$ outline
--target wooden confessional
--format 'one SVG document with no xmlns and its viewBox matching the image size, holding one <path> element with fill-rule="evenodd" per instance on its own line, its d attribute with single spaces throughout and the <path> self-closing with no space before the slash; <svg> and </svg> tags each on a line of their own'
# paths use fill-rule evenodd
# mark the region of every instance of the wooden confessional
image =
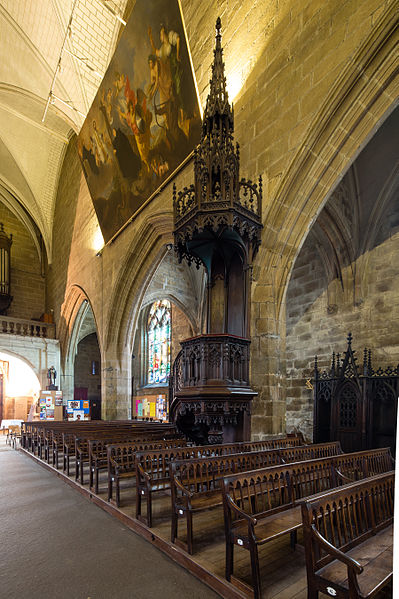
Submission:
<svg viewBox="0 0 399 599">
<path fill-rule="evenodd" d="M 322 372 L 318 369 L 317 356 L 315 357 L 314 386 L 314 443 L 332 440 L 339 440 L 345 452 L 389 446 L 394 454 L 395 450 L 398 396 L 399 392 L 399 365 L 394 368 L 389 367 L 385 369 L 373 367 L 371 349 L 364 349 L 363 363 L 361 367 L 357 365 L 356 353 L 352 348 L 352 336 L 349 332 L 347 349 L 342 359 L 339 354 L 332 353 L 331 370 Z"/>
</svg>

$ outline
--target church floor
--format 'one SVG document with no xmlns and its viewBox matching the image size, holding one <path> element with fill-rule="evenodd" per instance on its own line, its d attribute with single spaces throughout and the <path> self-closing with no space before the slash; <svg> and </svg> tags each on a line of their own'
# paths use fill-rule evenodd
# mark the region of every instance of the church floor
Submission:
<svg viewBox="0 0 399 599">
<path fill-rule="evenodd" d="M 190 556 L 183 550 L 170 543 L 170 497 L 166 492 L 155 494 L 153 500 L 153 529 L 135 520 L 135 494 L 134 479 L 123 480 L 121 486 L 121 505 L 119 509 L 106 502 L 106 473 L 101 474 L 99 494 L 91 493 L 88 488 L 88 470 L 86 466 L 84 477 L 86 484 L 82 486 L 74 480 L 74 464 L 72 459 L 69 479 L 49 465 L 44 466 L 53 472 L 45 471 L 31 455 L 5 449 L 4 442 L 0 440 L 0 475 L 2 482 L 0 494 L 0 523 L 4 549 L 0 558 L 0 597 L 7 588 L 9 598 L 72 599 L 97 599 L 204 598 L 217 598 L 214 588 L 226 599 L 243 599 L 251 596 L 246 589 L 242 592 L 224 579 L 225 549 L 223 509 L 215 509 L 193 515 L 194 555 Z M 282 537 L 261 547 L 259 553 L 262 584 L 262 599 L 307 599 L 307 586 L 302 536 L 299 531 L 296 550 L 290 549 L 289 537 Z M 234 574 L 243 584 L 251 584 L 249 552 L 235 547 Z M 392 590 L 387 588 L 374 599 L 392 599 Z M 182 519 L 179 523 L 179 540 L 185 541 L 185 523 Z M 164 553 L 212 587 L 206 586 L 168 558 Z M 142 538 L 127 529 L 134 529 Z M 101 506 L 101 510 L 86 498 Z M 116 517 L 111 518 L 107 511 Z"/>
<path fill-rule="evenodd" d="M 0 435 L 0 528 L 1 542 L 0 565 L 0 597 L 15 599 L 135 599 L 217 598 L 216 594 L 146 541 L 130 531 L 120 522 L 96 506 L 25 455 L 5 446 L 5 437 Z"/>
</svg>

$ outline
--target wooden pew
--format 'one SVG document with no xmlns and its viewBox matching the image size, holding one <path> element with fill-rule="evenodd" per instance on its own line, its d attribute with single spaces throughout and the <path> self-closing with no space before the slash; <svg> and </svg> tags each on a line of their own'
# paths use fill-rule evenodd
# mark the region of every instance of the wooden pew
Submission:
<svg viewBox="0 0 399 599">
<path fill-rule="evenodd" d="M 179 435 L 177 439 L 169 435 L 164 436 L 164 431 L 157 431 L 151 430 L 147 431 L 127 430 L 116 430 L 114 431 L 100 431 L 88 434 L 83 437 L 75 437 L 75 480 L 79 479 L 81 484 L 84 485 L 84 468 L 85 464 L 89 464 L 89 472 L 90 470 L 90 441 L 102 441 L 104 446 L 111 444 L 131 442 L 158 441 L 166 441 L 166 445 L 170 442 L 180 444 L 186 443 Z M 106 448 L 104 449 L 105 461 L 107 457 Z"/>
<path fill-rule="evenodd" d="M 245 451 L 262 451 L 274 447 L 289 447 L 292 445 L 296 445 L 302 440 L 302 436 L 295 436 L 291 435 L 287 437 L 280 437 L 253 442 L 241 442 L 224 444 L 197 446 L 194 448 L 197 454 L 190 452 L 190 456 L 206 456 L 226 454 L 233 454 Z M 115 482 L 117 492 L 116 503 L 119 507 L 119 478 L 125 478 L 137 476 L 135 456 L 125 448 L 122 452 L 109 454 L 108 477 L 109 492 L 108 496 L 108 500 L 112 500 L 113 486 Z M 141 496 L 143 496 L 142 490 L 147 499 L 147 505 L 151 504 L 151 497 L 147 493 L 148 485 L 141 486 Z M 141 515 L 141 501 L 139 514 Z M 162 463 L 158 466 L 163 469 Z"/>
<path fill-rule="evenodd" d="M 334 456 L 303 462 L 298 462 L 225 477 L 223 485 L 223 498 L 226 539 L 226 578 L 233 581 L 239 586 L 243 584 L 233 577 L 234 545 L 242 547 L 250 552 L 253 584 L 255 599 L 261 599 L 261 583 L 258 556 L 258 547 L 283 535 L 290 534 L 292 547 L 296 541 L 296 532 L 302 525 L 300 506 L 302 501 L 312 495 L 332 489 L 340 485 L 348 473 L 356 473 L 357 478 L 364 478 L 385 467 L 392 469 L 393 463 L 389 448 L 384 448 Z"/>
<path fill-rule="evenodd" d="M 126 427 L 136 430 L 162 430 L 165 437 L 171 434 L 176 436 L 176 429 L 174 424 L 153 422 L 147 422 L 131 420 L 125 421 L 72 421 L 67 422 L 49 421 L 43 421 L 23 422 L 21 429 L 21 444 L 23 448 L 35 452 L 37 449 L 37 442 L 39 437 L 41 438 L 45 430 L 55 430 L 61 428 L 65 431 L 70 430 L 100 430 L 107 429 L 111 430 L 115 428 Z M 37 451 L 41 452 L 41 448 Z"/>
<path fill-rule="evenodd" d="M 224 476 L 237 472 L 264 468 L 280 462 L 278 451 L 271 449 L 267 450 L 233 454 L 222 456 L 191 459 L 179 461 L 172 461 L 170 465 L 172 513 L 171 532 L 171 542 L 183 547 L 191 554 L 193 553 L 193 527 L 192 522 L 193 514 L 222 505 L 222 493 L 221 488 Z M 186 517 L 187 543 L 183 544 L 178 538 L 178 523 L 179 517 Z"/>
<path fill-rule="evenodd" d="M 288 447 L 280 449 L 280 455 L 283 462 L 290 463 L 296 461 L 301 461 L 343 454 L 343 452 L 339 441 L 332 442 L 328 442 L 316 444 L 302 446 Z"/>
<path fill-rule="evenodd" d="M 93 439 L 89 440 L 89 468 L 90 478 L 89 483 L 90 489 L 94 490 L 96 494 L 98 493 L 99 483 L 99 474 L 101 470 L 108 470 L 108 445 L 114 445 L 130 443 L 137 445 L 137 439 L 126 439 L 122 442 L 117 442 L 116 438 L 112 441 L 106 440 Z M 167 448 L 172 448 L 186 445 L 186 439 L 182 437 L 171 438 L 167 439 L 155 439 L 151 436 L 142 440 L 141 446 L 144 450 L 148 444 L 152 447 Z"/>
<path fill-rule="evenodd" d="M 99 425 L 90 425 L 87 427 L 66 427 L 63 437 L 63 451 L 64 455 L 63 464 L 63 469 L 69 476 L 70 464 L 70 458 L 78 453 L 78 458 L 79 464 L 75 464 L 75 477 L 79 478 L 81 464 L 88 460 L 88 453 L 87 440 L 95 438 L 108 438 L 112 443 L 112 435 L 117 442 L 124 435 L 125 439 L 135 439 L 172 438 L 177 435 L 174 425 L 166 425 L 155 423 L 133 423 L 130 421 L 121 424 L 117 421 L 112 423 L 102 423 Z"/>
<path fill-rule="evenodd" d="M 343 599 L 365 599 L 373 596 L 391 581 L 393 569 L 393 521 L 394 499 L 394 471 L 365 479 L 359 482 L 345 485 L 340 488 L 308 501 L 302 503 L 302 513 L 309 599 L 317 599 L 320 592 Z"/>
<path fill-rule="evenodd" d="M 3 429 L 7 431 L 6 444 L 8 444 L 14 448 L 15 450 L 16 448 L 18 439 L 19 439 L 21 443 L 21 429 L 20 425 L 9 425 L 8 429 Z"/>
<path fill-rule="evenodd" d="M 169 490 L 171 488 L 170 465 L 171 461 L 192 460 L 205 457 L 214 457 L 226 455 L 235 455 L 241 452 L 241 443 L 234 443 L 230 444 L 205 445 L 201 446 L 185 446 L 153 450 L 141 451 L 137 452 L 135 457 L 136 469 L 136 518 L 147 524 L 147 526 L 152 527 L 152 493 L 159 491 Z M 146 518 L 142 514 L 142 499 L 146 499 L 147 511 Z"/>
<path fill-rule="evenodd" d="M 192 459 L 210 456 L 219 456 L 252 451 L 273 451 L 277 453 L 276 463 L 315 458 L 343 453 L 339 442 L 331 442 L 306 446 L 286 447 L 285 438 L 281 444 L 281 439 L 263 441 L 238 443 L 234 444 L 199 446 L 191 448 L 181 448 L 177 450 L 164 449 L 164 450 L 140 452 L 136 455 L 136 518 L 144 522 L 150 527 L 152 526 L 152 493 L 170 489 L 170 463 L 174 461 Z M 142 514 L 142 499 L 146 499 L 147 511 L 146 518 Z"/>
</svg>

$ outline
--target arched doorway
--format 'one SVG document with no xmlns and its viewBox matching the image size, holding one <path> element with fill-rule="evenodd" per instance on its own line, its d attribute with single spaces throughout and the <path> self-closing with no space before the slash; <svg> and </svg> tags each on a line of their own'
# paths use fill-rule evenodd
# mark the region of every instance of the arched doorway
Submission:
<svg viewBox="0 0 399 599">
<path fill-rule="evenodd" d="M 81 411 L 85 411 L 85 417 L 87 417 L 87 409 L 90 409 L 90 419 L 95 420 L 101 419 L 101 355 L 94 315 L 90 305 L 87 301 L 84 306 L 84 312 L 83 316 L 79 321 L 79 330 L 76 331 L 74 359 L 74 385 L 73 400 L 81 403 Z M 70 414 L 67 418 L 73 418 Z"/>
<path fill-rule="evenodd" d="M 27 420 L 31 405 L 35 403 L 39 396 L 41 386 L 38 378 L 32 367 L 28 363 L 17 356 L 6 352 L 0 352 L 0 422 L 3 420 Z"/>
</svg>

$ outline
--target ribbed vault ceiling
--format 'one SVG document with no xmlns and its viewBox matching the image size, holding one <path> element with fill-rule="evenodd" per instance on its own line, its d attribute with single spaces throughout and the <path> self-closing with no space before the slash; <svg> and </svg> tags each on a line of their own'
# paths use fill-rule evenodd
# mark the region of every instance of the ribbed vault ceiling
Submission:
<svg viewBox="0 0 399 599">
<path fill-rule="evenodd" d="M 53 212 L 60 170 L 67 143 L 73 132 L 79 132 L 112 56 L 122 24 L 115 18 L 114 13 L 124 16 L 128 0 L 0 0 L 0 199 L 17 214 L 23 206 L 38 227 L 42 235 L 51 261 Z M 50 103 L 44 121 L 43 117 L 51 88 L 57 99 Z M 61 55 L 60 69 L 56 69 Z M 57 74 L 52 88 L 55 70 Z"/>
</svg>

